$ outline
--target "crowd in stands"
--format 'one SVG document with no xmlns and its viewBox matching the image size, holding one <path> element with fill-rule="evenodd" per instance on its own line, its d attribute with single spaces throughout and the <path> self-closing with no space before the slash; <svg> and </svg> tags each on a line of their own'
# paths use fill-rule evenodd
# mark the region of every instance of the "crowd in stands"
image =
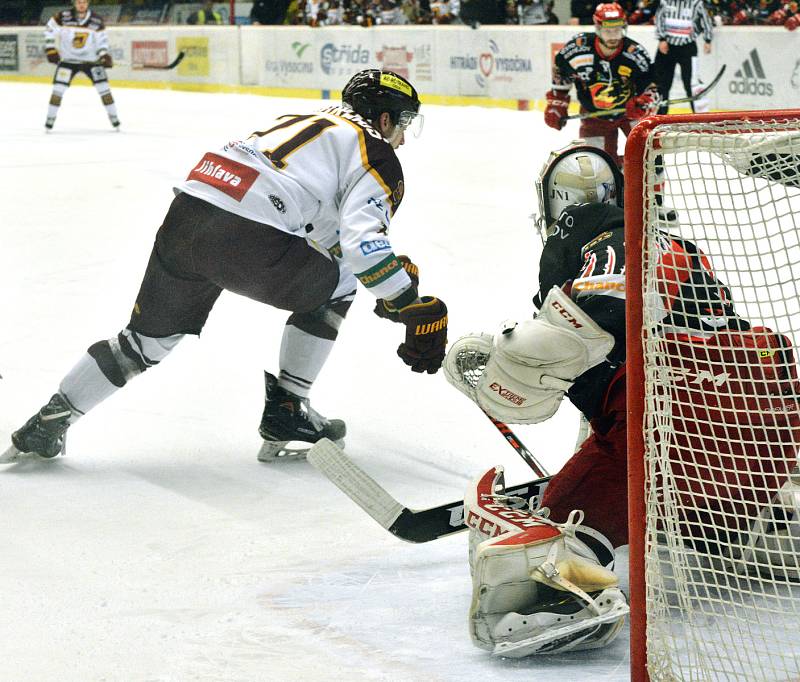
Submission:
<svg viewBox="0 0 800 682">
<path fill-rule="evenodd" d="M 256 0 L 251 17 L 253 24 L 279 24 L 321 26 L 350 24 L 364 26 L 404 24 L 466 24 L 472 26 L 484 24 L 554 24 L 591 25 L 597 0 L 570 0 L 570 16 L 562 23 L 554 13 L 552 0 L 277 0 Z M 769 25 L 793 27 L 786 20 L 794 16 L 800 24 L 798 0 L 706 0 L 707 9 L 716 25 Z M 621 0 L 621 4 L 626 12 L 629 24 L 651 24 L 660 0 Z M 262 20 L 261 6 L 267 7 Z M 286 9 L 276 11 L 276 4 Z"/>
<path fill-rule="evenodd" d="M 276 12 L 276 2 L 272 0 L 255 0 L 251 14 L 251 23 L 256 24 L 281 24 L 318 26 L 357 25 L 368 27 L 379 25 L 425 24 L 468 24 L 474 26 L 482 24 L 559 24 L 558 17 L 554 15 L 552 0 L 290 0 L 283 3 L 284 11 Z"/>
<path fill-rule="evenodd" d="M 359 25 L 364 27 L 405 24 L 463 24 L 471 26 L 506 24 L 555 24 L 590 25 L 597 0 L 570 0 L 570 16 L 560 18 L 553 12 L 553 0 L 253 0 L 250 22 L 259 25 L 304 25 L 313 26 Z M 790 29 L 791 19 L 800 25 L 800 13 L 797 0 L 704 0 L 716 25 L 785 25 Z M 0 23 L 41 24 L 41 12 L 44 7 L 58 4 L 56 0 L 4 0 L 0 5 Z M 194 0 L 194 5 L 203 7 L 189 15 L 188 24 L 214 24 L 227 23 L 227 13 L 223 17 L 219 11 L 225 0 Z M 652 23 L 659 0 L 620 0 L 631 25 Z M 144 9 L 156 5 L 167 6 L 166 0 L 91 0 L 102 16 L 103 6 L 122 5 Z M 68 6 L 72 0 L 64 0 L 63 5 Z"/>
</svg>

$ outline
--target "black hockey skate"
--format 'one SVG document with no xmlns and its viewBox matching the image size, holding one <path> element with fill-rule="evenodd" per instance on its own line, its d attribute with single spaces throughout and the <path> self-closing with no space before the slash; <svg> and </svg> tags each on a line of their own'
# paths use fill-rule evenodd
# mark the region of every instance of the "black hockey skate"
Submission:
<svg viewBox="0 0 800 682">
<path fill-rule="evenodd" d="M 308 399 L 302 398 L 280 387 L 275 376 L 265 371 L 266 400 L 259 431 L 264 442 L 258 454 L 258 461 L 267 462 L 289 458 L 296 459 L 305 458 L 308 448 L 322 438 L 327 438 L 342 446 L 347 427 L 342 420 L 334 419 L 328 420 L 311 408 Z"/>
<path fill-rule="evenodd" d="M 660 192 L 656 194 L 656 210 L 657 218 L 663 227 L 672 228 L 679 226 L 677 211 L 673 208 L 664 205 L 663 200 L 663 196 Z"/>
<path fill-rule="evenodd" d="M 69 420 L 73 413 L 67 401 L 60 393 L 56 393 L 51 398 L 49 402 L 43 407 L 18 430 L 12 434 L 12 445 L 0 458 L 0 462 L 12 462 L 20 455 L 34 454 L 47 459 L 51 459 L 62 453 L 64 449 L 66 432 L 70 424 Z"/>
</svg>

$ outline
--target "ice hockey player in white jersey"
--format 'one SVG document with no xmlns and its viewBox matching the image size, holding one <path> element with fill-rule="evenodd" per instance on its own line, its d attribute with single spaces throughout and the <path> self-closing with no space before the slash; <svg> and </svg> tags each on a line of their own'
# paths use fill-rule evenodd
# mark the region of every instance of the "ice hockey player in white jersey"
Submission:
<svg viewBox="0 0 800 682">
<path fill-rule="evenodd" d="M 113 67 L 103 19 L 89 10 L 89 0 L 75 0 L 72 8 L 60 11 L 50 18 L 45 29 L 45 50 L 48 61 L 56 65 L 45 127 L 48 132 L 53 128 L 64 94 L 77 74 L 82 73 L 90 79 L 101 98 L 112 126 L 118 130 L 120 125 L 116 107 L 109 84 L 106 70 Z"/>
<path fill-rule="evenodd" d="M 611 569 L 613 549 L 628 542 L 625 264 L 622 176 L 610 154 L 583 144 L 575 144 L 549 157 L 537 182 L 544 247 L 539 265 L 539 291 L 533 301 L 539 312 L 535 318 L 502 325 L 499 333 L 464 336 L 451 345 L 445 361 L 445 377 L 493 417 L 508 423 L 540 423 L 552 417 L 565 397 L 591 422 L 591 434 L 548 484 L 539 509 L 529 509 L 504 494 L 502 467 L 493 467 L 471 484 L 465 497 L 465 520 L 470 529 L 470 564 L 474 580 L 469 626 L 474 643 L 505 657 L 600 647 L 610 643 L 621 628 L 628 607 Z M 678 383 L 674 399 L 674 420 L 698 420 L 714 446 L 697 456 L 691 428 L 675 429 L 672 460 L 692 486 L 677 491 L 683 516 L 678 520 L 696 550 L 718 555 L 725 550 L 725 538 L 744 537 L 774 491 L 778 491 L 794 465 L 800 436 L 799 383 L 790 339 L 767 328 L 754 326 L 736 314 L 727 288 L 715 276 L 708 258 L 690 241 L 665 233 L 656 245 L 667 281 L 660 293 L 663 305 L 663 354 L 678 371 L 726 377 L 719 393 L 693 390 L 692 386 Z M 745 170 L 792 182 L 790 140 L 784 140 L 782 155 L 742 150 L 735 156 Z M 728 483 L 725 497 L 715 494 L 718 482 L 703 474 L 711 468 Z M 749 433 L 747 440 L 729 437 L 731 433 Z M 759 480 L 756 486 L 736 485 L 745 480 Z M 763 453 L 753 452 L 752 443 L 763 444 Z M 716 531 L 710 538 L 703 527 Z"/>
<path fill-rule="evenodd" d="M 185 334 L 199 334 L 216 299 L 224 289 L 291 312 L 283 331 L 278 377 L 266 372 L 266 400 L 259 431 L 264 441 L 259 457 L 262 461 L 288 456 L 302 456 L 308 445 L 324 437 L 340 442 L 346 433 L 342 420 L 327 420 L 309 406 L 309 392 L 330 353 L 359 282 L 376 297 L 375 314 L 405 326 L 405 339 L 396 353 L 415 372 L 436 373 L 445 357 L 448 309 L 439 298 L 418 295 L 418 269 L 408 258 L 395 255 L 389 237 L 389 225 L 404 196 L 404 177 L 395 150 L 404 143 L 406 131 L 421 128 L 418 93 L 407 80 L 392 72 L 370 69 L 354 74 L 342 92 L 342 104 L 314 113 L 284 115 L 248 137 L 203 154 L 181 185 L 158 233 L 128 325 L 116 337 L 94 343 L 61 382 L 57 393 L 14 435 L 6 460 L 25 452 L 49 458 L 62 452 L 67 427 L 134 377 L 163 360 Z"/>
</svg>

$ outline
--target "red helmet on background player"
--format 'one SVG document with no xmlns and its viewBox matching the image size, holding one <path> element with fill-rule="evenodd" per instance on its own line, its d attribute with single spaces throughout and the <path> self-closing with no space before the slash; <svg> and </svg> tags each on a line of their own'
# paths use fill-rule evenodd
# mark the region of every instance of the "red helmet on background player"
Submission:
<svg viewBox="0 0 800 682">
<path fill-rule="evenodd" d="M 596 29 L 596 33 L 601 44 L 608 49 L 616 49 L 620 45 L 625 34 L 627 24 L 625 11 L 618 3 L 602 3 L 597 6 L 593 15 L 593 21 Z"/>
</svg>

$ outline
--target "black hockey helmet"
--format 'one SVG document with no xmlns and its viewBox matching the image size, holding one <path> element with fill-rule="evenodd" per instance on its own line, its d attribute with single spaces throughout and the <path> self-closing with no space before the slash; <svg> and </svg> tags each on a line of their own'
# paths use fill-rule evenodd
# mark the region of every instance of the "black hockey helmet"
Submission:
<svg viewBox="0 0 800 682">
<path fill-rule="evenodd" d="M 540 171 L 536 184 L 539 207 L 539 213 L 536 219 L 536 225 L 544 243 L 550 235 L 562 211 L 569 206 L 582 203 L 605 203 L 623 207 L 623 176 L 617 165 L 608 153 L 602 149 L 588 145 L 584 140 L 576 140 L 565 148 L 552 152 Z"/>
<path fill-rule="evenodd" d="M 406 130 L 416 118 L 421 122 L 419 113 L 420 104 L 418 93 L 408 80 L 393 72 L 379 69 L 366 69 L 355 74 L 345 86 L 342 92 L 342 101 L 364 118 L 375 123 L 382 112 L 387 112 L 393 124 Z"/>
</svg>

